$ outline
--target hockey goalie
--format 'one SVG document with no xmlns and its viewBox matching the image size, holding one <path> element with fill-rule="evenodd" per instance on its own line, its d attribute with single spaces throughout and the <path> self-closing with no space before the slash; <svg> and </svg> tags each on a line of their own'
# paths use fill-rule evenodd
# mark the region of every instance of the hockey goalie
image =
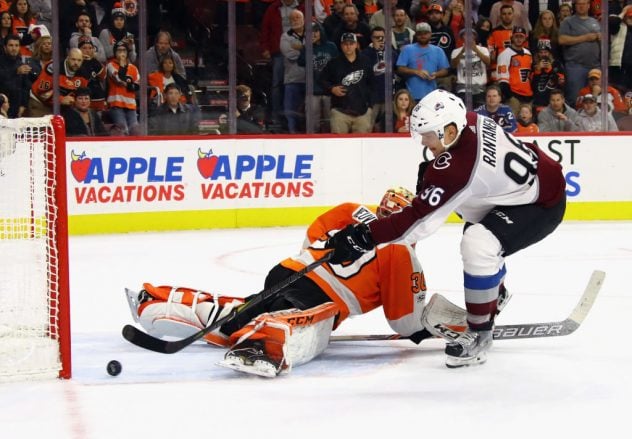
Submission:
<svg viewBox="0 0 632 439">
<path fill-rule="evenodd" d="M 268 300 L 239 312 L 216 330 L 204 336 L 207 343 L 229 349 L 219 365 L 242 372 L 268 377 L 274 377 L 314 358 L 327 347 L 330 335 L 347 317 L 361 315 L 381 306 L 388 323 L 394 331 L 417 342 L 429 336 L 443 334 L 435 329 L 436 322 L 457 329 L 465 327 L 465 311 L 436 293 L 426 307 L 426 285 L 423 271 L 412 246 L 398 242 L 378 246 L 353 263 L 334 264 L 326 263 L 302 277 Z M 243 298 L 220 295 L 183 287 L 156 286 L 146 283 L 139 293 L 127 290 L 127 297 L 135 320 L 151 335 L 158 337 L 186 337 L 222 318 L 255 296 Z M 299 255 L 285 259 L 270 271 L 265 281 L 267 289 L 326 255 L 325 243 L 330 236 L 352 223 L 367 223 L 401 210 L 410 205 L 414 195 L 403 187 L 387 190 L 375 212 L 366 206 L 350 203 L 342 204 L 324 213 L 309 226 L 303 248 Z"/>
</svg>

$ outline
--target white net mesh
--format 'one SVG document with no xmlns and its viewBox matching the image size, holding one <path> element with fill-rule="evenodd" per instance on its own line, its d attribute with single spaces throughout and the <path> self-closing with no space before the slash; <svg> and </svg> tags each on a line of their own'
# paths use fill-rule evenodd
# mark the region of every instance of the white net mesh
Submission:
<svg viewBox="0 0 632 439">
<path fill-rule="evenodd" d="M 0 381 L 29 378 L 57 377 L 61 367 L 58 319 L 59 315 L 58 254 L 57 242 L 53 225 L 58 220 L 54 194 L 55 185 L 54 134 L 49 117 L 33 119 L 0 120 Z"/>
</svg>

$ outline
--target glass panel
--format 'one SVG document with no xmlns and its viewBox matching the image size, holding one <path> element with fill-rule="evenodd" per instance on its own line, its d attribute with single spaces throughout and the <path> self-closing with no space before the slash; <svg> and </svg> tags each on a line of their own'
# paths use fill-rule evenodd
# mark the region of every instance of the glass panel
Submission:
<svg viewBox="0 0 632 439">
<path fill-rule="evenodd" d="M 408 91 L 416 102 L 436 86 L 461 95 L 469 109 L 478 109 L 504 123 L 514 115 L 519 132 L 545 131 L 612 130 L 616 125 L 629 128 L 632 68 L 632 51 L 626 33 L 632 22 L 632 7 L 622 7 L 622 3 L 575 0 L 575 9 L 565 0 L 548 12 L 543 1 L 529 3 L 464 0 L 427 1 L 287 0 L 187 0 L 177 1 L 124 0 L 112 8 L 109 2 L 74 0 L 55 2 L 52 11 L 43 1 L 31 4 L 32 19 L 21 13 L 23 0 L 13 2 L 14 15 L 34 26 L 16 25 L 1 32 L 21 34 L 17 56 L 29 81 L 13 85 L 10 78 L 2 80 L 2 90 L 9 103 L 8 116 L 35 115 L 59 112 L 69 116 L 69 135 L 128 134 L 170 135 L 175 134 L 329 133 L 334 132 L 405 132 L 409 108 L 396 106 L 397 99 Z M 357 51 L 368 57 L 367 85 L 347 74 L 363 70 L 355 67 L 324 79 L 320 72 L 333 69 L 342 50 L 341 40 L 344 33 L 355 34 Z M 407 44 L 417 45 L 424 23 L 430 24 L 430 43 L 441 48 L 448 66 L 439 61 L 421 68 L 401 53 Z M 485 100 L 485 86 L 500 87 L 502 108 Z M 551 92 L 560 89 L 565 103 L 558 111 L 550 107 Z M 122 41 L 130 64 L 126 69 L 116 58 L 117 42 Z M 80 86 L 89 88 L 91 119 L 81 108 L 87 98 L 74 90 Z M 79 49 L 83 67 L 75 72 L 74 68 L 71 48 Z M 512 36 L 514 26 L 524 27 L 524 42 Z M 576 31 L 570 24 L 580 19 L 590 30 Z M 595 96 L 597 116 L 592 115 L 591 98 L 584 104 L 586 94 Z M 500 56 L 514 44 L 515 57 Z M 300 26 L 301 15 L 289 13 L 298 7 L 307 26 Z M 600 112 L 603 89 L 608 108 Z M 523 120 L 529 116 L 524 104 L 529 105 L 532 121 Z M 351 87 L 355 83 L 363 84 L 363 90 Z M 406 57 L 413 67 L 406 71 Z M 587 41 L 573 40 L 582 35 Z"/>
</svg>

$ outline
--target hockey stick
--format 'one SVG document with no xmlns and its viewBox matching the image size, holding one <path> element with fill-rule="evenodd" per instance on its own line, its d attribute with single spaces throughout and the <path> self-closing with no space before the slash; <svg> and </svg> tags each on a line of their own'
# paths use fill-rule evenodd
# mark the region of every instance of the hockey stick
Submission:
<svg viewBox="0 0 632 439">
<path fill-rule="evenodd" d="M 605 272 L 596 270 L 592 274 L 583 294 L 572 312 L 565 320 L 553 322 L 501 325 L 494 326 L 493 335 L 495 340 L 503 340 L 550 337 L 569 335 L 578 329 L 592 307 L 605 279 Z M 410 338 L 397 334 L 377 334 L 373 335 L 352 335 L 332 336 L 329 341 L 372 341 L 405 340 Z M 446 339 L 457 337 L 459 333 L 443 325 L 435 325 L 435 328 L 444 334 Z"/>
<path fill-rule="evenodd" d="M 174 341 L 168 341 L 157 338 L 150 335 L 129 324 L 124 326 L 122 330 L 122 334 L 124 338 L 136 346 L 156 352 L 169 354 L 177 352 L 183 349 L 228 322 L 232 320 L 241 313 L 269 299 L 277 294 L 286 287 L 290 285 L 318 267 L 330 260 L 333 252 L 329 252 L 322 258 L 311 263 L 301 270 L 293 274 L 275 285 L 261 291 L 250 300 L 243 305 L 232 310 L 229 314 L 190 336 L 180 340 Z"/>
</svg>

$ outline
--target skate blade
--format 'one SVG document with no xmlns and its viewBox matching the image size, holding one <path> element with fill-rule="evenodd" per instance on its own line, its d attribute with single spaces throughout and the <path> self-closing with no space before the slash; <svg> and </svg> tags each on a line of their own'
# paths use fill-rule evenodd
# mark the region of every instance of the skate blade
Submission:
<svg viewBox="0 0 632 439">
<path fill-rule="evenodd" d="M 446 366 L 451 369 L 458 368 L 466 366 L 479 365 L 485 363 L 487 359 L 486 352 L 483 352 L 475 356 L 462 358 L 458 357 L 446 356 Z"/>
<path fill-rule="evenodd" d="M 240 372 L 267 378 L 273 378 L 277 376 L 277 372 L 273 365 L 266 362 L 256 361 L 251 365 L 247 365 L 237 359 L 225 359 L 217 363 L 218 366 L 228 368 Z"/>
</svg>

